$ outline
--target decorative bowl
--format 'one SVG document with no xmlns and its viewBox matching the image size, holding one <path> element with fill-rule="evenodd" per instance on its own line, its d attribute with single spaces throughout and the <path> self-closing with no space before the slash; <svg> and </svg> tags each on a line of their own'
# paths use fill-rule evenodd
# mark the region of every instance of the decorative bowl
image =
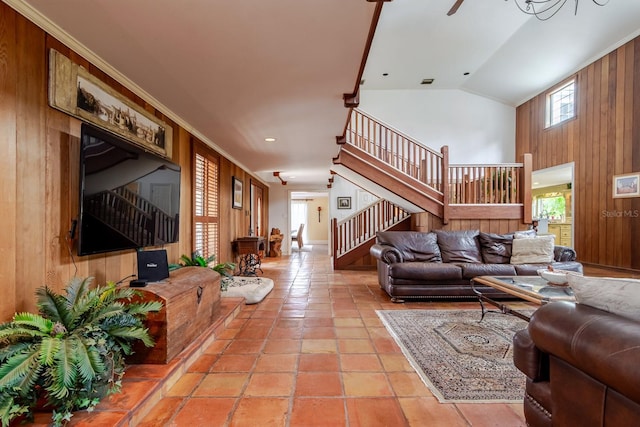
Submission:
<svg viewBox="0 0 640 427">
<path fill-rule="evenodd" d="M 561 286 L 566 286 L 568 282 L 567 276 L 567 272 L 555 271 L 551 271 L 544 269 L 538 271 L 538 275 L 545 279 L 552 285 Z"/>
</svg>

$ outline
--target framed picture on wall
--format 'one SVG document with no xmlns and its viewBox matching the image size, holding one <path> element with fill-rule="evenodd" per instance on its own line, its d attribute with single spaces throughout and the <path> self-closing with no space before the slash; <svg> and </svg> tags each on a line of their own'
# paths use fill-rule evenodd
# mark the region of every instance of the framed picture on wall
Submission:
<svg viewBox="0 0 640 427">
<path fill-rule="evenodd" d="M 613 198 L 619 198 L 640 197 L 640 191 L 639 186 L 640 182 L 640 173 L 634 173 L 632 174 L 615 175 L 613 178 Z"/>
<path fill-rule="evenodd" d="M 337 197 L 337 208 L 340 209 L 351 209 L 351 197 Z"/>
<path fill-rule="evenodd" d="M 232 180 L 232 207 L 235 209 L 242 209 L 243 203 L 243 181 L 239 179 L 234 176 Z"/>
<path fill-rule="evenodd" d="M 74 63 L 67 57 L 51 48 L 49 59 L 49 105 L 72 116 L 91 123 L 101 128 L 112 132 L 145 149 L 156 153 L 164 157 L 171 158 L 172 152 L 172 127 L 141 106 L 124 96 L 96 77 L 91 74 L 84 68 Z"/>
</svg>

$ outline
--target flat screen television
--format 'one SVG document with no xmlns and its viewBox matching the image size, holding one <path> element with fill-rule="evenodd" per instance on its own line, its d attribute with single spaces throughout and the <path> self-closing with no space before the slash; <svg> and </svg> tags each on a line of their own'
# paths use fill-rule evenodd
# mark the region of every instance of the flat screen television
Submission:
<svg viewBox="0 0 640 427">
<path fill-rule="evenodd" d="M 180 166 L 128 142 L 114 134 L 84 123 L 81 127 L 79 220 L 78 227 L 78 255 L 85 255 L 162 245 L 178 241 L 180 196 Z"/>
</svg>

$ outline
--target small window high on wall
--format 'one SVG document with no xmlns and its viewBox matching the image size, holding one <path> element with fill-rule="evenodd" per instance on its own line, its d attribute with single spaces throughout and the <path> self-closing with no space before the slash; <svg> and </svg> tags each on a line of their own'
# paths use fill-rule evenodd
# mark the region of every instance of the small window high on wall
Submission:
<svg viewBox="0 0 640 427">
<path fill-rule="evenodd" d="M 575 79 L 572 79 L 547 95 L 546 110 L 546 120 L 545 127 L 547 128 L 556 125 L 572 118 L 575 116 L 575 89 L 576 91 Z"/>
</svg>

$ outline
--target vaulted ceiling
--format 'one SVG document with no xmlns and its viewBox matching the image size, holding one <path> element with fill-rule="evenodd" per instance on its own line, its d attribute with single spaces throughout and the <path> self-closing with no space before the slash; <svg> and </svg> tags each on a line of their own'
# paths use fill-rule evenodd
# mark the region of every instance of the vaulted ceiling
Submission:
<svg viewBox="0 0 640 427">
<path fill-rule="evenodd" d="M 343 95 L 357 89 L 359 71 L 377 3 L 361 0 L 326 0 L 319 2 L 292 0 L 182 0 L 3 0 L 156 106 L 188 130 L 267 182 L 280 182 L 272 173 L 279 170 L 291 182 L 314 188 L 326 185 L 332 158 L 339 152 L 334 139 L 343 132 L 348 110 L 343 106 Z M 640 0 L 611 0 L 605 7 L 598 7 L 590 0 L 580 1 L 576 16 L 572 0 L 553 18 L 543 23 L 520 12 L 512 0 L 466 0 L 453 16 L 446 15 L 454 0 L 395 0 L 384 4 L 364 73 L 361 90 L 428 90 L 451 89 L 471 92 L 515 107 L 615 47 L 640 33 Z M 423 78 L 434 78 L 431 86 L 419 85 Z M 276 138 L 276 142 L 265 142 L 266 137 Z"/>
</svg>

